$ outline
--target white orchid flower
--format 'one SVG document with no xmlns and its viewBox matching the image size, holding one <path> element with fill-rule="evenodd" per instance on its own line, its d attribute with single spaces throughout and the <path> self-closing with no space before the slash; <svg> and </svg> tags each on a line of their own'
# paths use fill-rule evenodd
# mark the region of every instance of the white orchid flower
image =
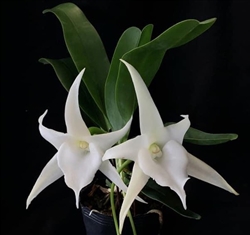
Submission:
<svg viewBox="0 0 250 235">
<path fill-rule="evenodd" d="M 126 62 L 121 60 L 126 66 L 131 76 L 135 89 L 139 107 L 140 127 L 141 135 L 129 140 L 106 151 L 103 158 L 105 160 L 114 158 L 127 159 L 134 161 L 131 179 L 129 185 L 120 213 L 120 232 L 122 231 L 123 225 L 128 211 L 135 198 L 146 184 L 150 177 L 154 179 L 160 186 L 168 186 L 178 194 L 182 202 L 184 208 L 186 209 L 186 195 L 183 188 L 186 182 L 189 178 L 188 175 L 195 177 L 206 182 L 222 188 L 237 195 L 238 193 L 213 169 L 205 163 L 188 153 L 182 145 L 183 139 L 186 132 L 190 126 L 190 122 L 187 115 L 178 123 L 165 127 L 157 109 L 147 88 L 140 75 L 133 66 Z"/>
<path fill-rule="evenodd" d="M 39 129 L 42 136 L 55 147 L 58 151 L 43 169 L 34 186 L 27 200 L 26 205 L 28 207 L 32 200 L 46 187 L 64 175 L 65 181 L 68 187 L 74 190 L 77 209 L 79 205 L 79 194 L 81 189 L 91 183 L 98 169 L 120 188 L 121 190 L 125 191 L 128 189 L 121 179 L 117 171 L 109 161 L 102 161 L 102 157 L 105 151 L 108 149 L 123 137 L 128 131 L 131 125 L 132 117 L 122 129 L 110 133 L 94 135 L 92 137 L 89 131 L 81 116 L 78 101 L 79 86 L 84 72 L 84 68 L 76 78 L 69 91 L 65 107 L 65 120 L 67 129 L 67 133 L 62 133 L 45 127 L 42 123 L 47 111 L 39 118 Z"/>
</svg>

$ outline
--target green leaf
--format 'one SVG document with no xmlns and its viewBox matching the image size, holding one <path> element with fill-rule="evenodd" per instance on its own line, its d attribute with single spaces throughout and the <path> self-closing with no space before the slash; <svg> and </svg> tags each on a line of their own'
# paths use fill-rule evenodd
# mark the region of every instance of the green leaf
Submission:
<svg viewBox="0 0 250 235">
<path fill-rule="evenodd" d="M 176 44 L 175 45 L 173 48 L 181 46 L 191 41 L 200 35 L 208 29 L 215 23 L 216 19 L 217 18 L 212 18 L 201 22 L 199 22 L 199 26 L 194 28 L 191 32 L 184 37 Z"/>
<path fill-rule="evenodd" d="M 190 127 L 186 133 L 184 137 L 184 141 L 187 142 L 194 144 L 201 145 L 215 145 L 223 143 L 234 140 L 238 138 L 238 135 L 233 133 L 217 134 L 207 133 L 194 128 Z"/>
<path fill-rule="evenodd" d="M 197 129 L 190 127 L 187 131 L 184 137 L 184 141 L 187 142 L 194 144 L 201 145 L 215 145 L 228 142 L 229 141 L 236 140 L 238 137 L 238 135 L 233 133 L 221 133 L 217 134 L 211 133 L 207 133 Z M 176 124 L 173 122 L 169 122 L 164 125 L 167 126 L 172 124 Z"/>
<path fill-rule="evenodd" d="M 201 216 L 190 210 L 189 209 L 185 210 L 177 194 L 168 187 L 163 187 L 158 185 L 154 180 L 150 179 L 144 188 L 143 187 L 142 193 L 148 197 L 161 203 L 173 210 L 179 214 L 185 217 L 195 219 L 197 220 L 201 218 Z"/>
<path fill-rule="evenodd" d="M 44 64 L 50 64 L 53 68 L 59 80 L 65 89 L 68 91 L 74 80 L 78 74 L 78 72 L 71 58 L 66 58 L 57 60 L 45 58 L 42 58 L 38 61 Z"/>
<path fill-rule="evenodd" d="M 60 22 L 63 30 L 64 39 L 68 50 L 73 61 L 79 73 L 84 68 L 86 68 L 86 72 L 84 74 L 83 79 L 89 92 L 102 112 L 105 114 L 104 99 L 104 86 L 105 82 L 108 72 L 110 64 L 104 47 L 102 42 L 96 30 L 88 20 L 81 10 L 75 4 L 71 3 L 63 3 L 51 9 L 48 9 L 42 12 L 45 13 L 50 12 L 56 15 Z"/>
<path fill-rule="evenodd" d="M 163 58 L 167 50 L 184 44 L 188 42 L 196 37 L 212 26 L 216 19 L 212 19 L 201 22 L 192 19 L 180 22 L 169 28 L 156 38 L 149 42 L 125 54 L 122 59 L 126 61 L 135 67 L 141 75 L 145 82 L 148 87 L 159 68 L 161 64 Z M 116 101 L 120 112 L 125 121 L 129 120 L 130 116 L 134 111 L 136 102 L 134 88 L 129 74 L 125 66 L 121 64 L 118 76 L 116 91 Z"/>
<path fill-rule="evenodd" d="M 141 36 L 141 30 L 135 27 L 131 27 L 124 31 L 124 32 L 121 36 L 118 42 L 113 55 L 109 72 L 106 82 L 105 87 L 105 98 L 106 110 L 108 118 L 111 124 L 113 130 L 116 130 L 121 128 L 124 126 L 125 122 L 119 112 L 117 105 L 115 101 L 116 97 L 115 96 L 115 90 L 118 73 L 120 62 L 120 58 L 127 52 L 137 47 Z"/>
<path fill-rule="evenodd" d="M 150 42 L 153 30 L 153 25 L 151 24 L 149 24 L 145 26 L 142 30 L 142 32 L 141 37 L 139 42 L 139 46 L 141 46 L 149 42 Z"/>
<path fill-rule="evenodd" d="M 78 74 L 78 72 L 71 58 L 61 59 L 57 60 L 44 58 L 42 58 L 38 61 L 44 64 L 50 64 L 53 68 L 58 78 L 64 87 L 67 91 L 69 90 L 73 82 Z M 102 127 L 102 128 L 106 128 L 106 122 L 103 115 L 99 109 L 90 95 L 84 84 L 85 83 L 81 83 L 79 91 L 79 103 L 81 108 L 88 117 L 96 124 Z"/>
<path fill-rule="evenodd" d="M 90 127 L 88 128 L 92 136 L 93 135 L 99 134 L 103 134 L 108 133 L 103 130 L 97 127 Z"/>
</svg>

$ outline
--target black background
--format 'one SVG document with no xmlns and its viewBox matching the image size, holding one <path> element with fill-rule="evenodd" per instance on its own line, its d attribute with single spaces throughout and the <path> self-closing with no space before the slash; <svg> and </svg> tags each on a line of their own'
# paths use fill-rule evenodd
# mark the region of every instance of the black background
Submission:
<svg viewBox="0 0 250 235">
<path fill-rule="evenodd" d="M 83 11 L 99 33 L 110 58 L 120 34 L 130 26 L 144 27 L 148 23 L 154 23 L 154 37 L 175 23 L 190 18 L 201 20 L 217 17 L 216 23 L 205 33 L 193 41 L 181 47 L 168 51 L 160 69 L 150 87 L 151 93 L 164 121 L 178 121 L 180 114 L 189 114 L 192 126 L 204 131 L 217 133 L 224 132 L 238 133 L 239 137 L 236 141 L 216 146 L 201 146 L 185 145 L 189 151 L 215 168 L 241 195 L 235 196 L 225 191 L 194 179 L 189 180 L 185 187 L 187 194 L 187 204 L 189 208 L 202 215 L 202 220 L 196 221 L 184 218 L 167 209 L 164 213 L 164 225 L 162 234 L 222 234 L 241 235 L 249 233 L 249 212 L 250 207 L 249 192 L 249 121 L 250 115 L 249 92 L 250 87 L 249 44 L 250 40 L 249 19 L 250 6 L 249 1 L 109 1 L 73 0 Z M 37 235 L 70 234 L 76 235 L 85 234 L 80 210 L 76 210 L 73 191 L 67 188 L 62 178 L 42 192 L 32 203 L 29 209 L 25 211 L 25 201 L 35 181 L 43 167 L 56 151 L 39 135 L 37 119 L 47 108 L 49 112 L 44 125 L 60 131 L 65 131 L 63 116 L 64 104 L 67 93 L 58 81 L 51 67 L 42 65 L 38 61 L 39 57 L 60 58 L 68 56 L 64 43 L 60 24 L 54 15 L 50 13 L 43 15 L 41 11 L 67 1 L 10 1 L 1 1 L 1 157 L 1 234 L 33 234 Z M 135 130 L 137 123 L 133 123 Z"/>
</svg>

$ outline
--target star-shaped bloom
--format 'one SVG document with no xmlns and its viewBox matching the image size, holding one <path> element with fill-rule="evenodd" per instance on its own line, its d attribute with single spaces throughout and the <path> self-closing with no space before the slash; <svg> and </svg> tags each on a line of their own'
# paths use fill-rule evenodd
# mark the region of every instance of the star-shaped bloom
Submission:
<svg viewBox="0 0 250 235">
<path fill-rule="evenodd" d="M 156 181 L 160 186 L 168 186 L 178 194 L 182 202 L 184 208 L 186 209 L 186 195 L 183 187 L 189 178 L 188 175 L 199 179 L 222 188 L 237 195 L 237 192 L 212 168 L 186 151 L 182 144 L 184 136 L 190 126 L 190 122 L 187 115 L 183 115 L 184 119 L 177 123 L 165 127 L 158 111 L 147 88 L 140 75 L 133 66 L 126 62 L 121 60 L 126 66 L 131 76 L 136 93 L 139 109 L 140 129 L 141 135 L 129 140 L 106 151 L 103 158 L 105 160 L 115 158 L 134 160 L 134 164 L 131 178 L 128 189 L 121 208 L 120 215 L 120 233 L 122 230 L 123 224 L 128 211 L 135 198 L 146 184 L 150 177 Z"/>
<path fill-rule="evenodd" d="M 102 161 L 103 153 L 120 140 L 128 131 L 131 125 L 132 117 L 122 129 L 112 132 L 103 134 L 91 135 L 86 125 L 81 116 L 78 101 L 79 86 L 84 72 L 84 68 L 76 78 L 71 87 L 68 94 L 65 107 L 65 120 L 67 129 L 67 133 L 62 133 L 45 127 L 42 123 L 47 111 L 39 118 L 39 129 L 42 136 L 55 147 L 58 151 L 43 169 L 26 201 L 27 208 L 32 200 L 46 187 L 64 175 L 65 181 L 68 187 L 74 190 L 76 201 L 76 206 L 79 207 L 79 193 L 82 188 L 91 183 L 98 169 L 121 189 L 125 192 L 127 188 L 121 179 L 117 171 L 109 161 Z"/>
</svg>

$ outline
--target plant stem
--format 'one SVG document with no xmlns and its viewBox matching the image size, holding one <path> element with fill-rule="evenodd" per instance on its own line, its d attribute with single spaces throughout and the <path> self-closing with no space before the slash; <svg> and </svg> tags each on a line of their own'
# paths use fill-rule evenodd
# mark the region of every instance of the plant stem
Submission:
<svg viewBox="0 0 250 235">
<path fill-rule="evenodd" d="M 133 233 L 133 235 L 137 235 L 136 229 L 135 226 L 133 218 L 130 209 L 128 212 L 128 215 L 130 222 Z"/>
<path fill-rule="evenodd" d="M 119 231 L 119 227 L 116 213 L 115 203 L 114 196 L 114 191 L 115 185 L 113 182 L 111 185 L 110 199 L 112 214 L 115 226 L 116 232 L 117 235 L 120 235 Z M 130 160 L 126 160 L 121 166 L 117 166 L 119 165 L 118 161 L 116 161 L 116 166 L 118 169 L 118 173 L 122 173 L 120 172 L 131 162 Z M 133 229 L 134 224 L 133 226 L 131 222 L 130 221 L 132 228 Z M 136 233 L 133 234 L 136 235 Z"/>
<path fill-rule="evenodd" d="M 120 165 L 122 166 L 119 166 L 117 171 L 119 172 L 117 173 L 121 173 L 122 170 L 133 161 L 130 160 L 127 160 Z"/>
<path fill-rule="evenodd" d="M 120 235 L 119 230 L 118 219 L 117 221 L 116 211 L 114 199 L 114 191 L 115 185 L 113 182 L 111 185 L 110 200 L 112 212 L 112 214 L 115 226 L 116 232 L 117 235 Z"/>
</svg>

